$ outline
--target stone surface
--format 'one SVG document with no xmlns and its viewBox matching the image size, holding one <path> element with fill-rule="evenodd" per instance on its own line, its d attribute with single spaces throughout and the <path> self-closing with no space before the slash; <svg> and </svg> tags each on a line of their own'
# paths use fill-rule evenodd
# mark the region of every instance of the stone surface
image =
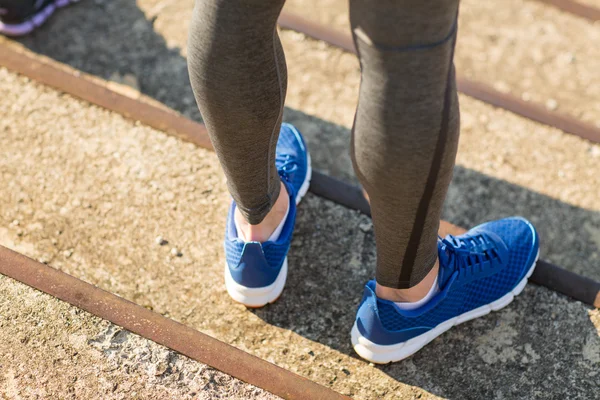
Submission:
<svg viewBox="0 0 600 400">
<path fill-rule="evenodd" d="M 300 208 L 295 237 L 290 254 L 290 272 L 286 291 L 277 303 L 252 312 L 229 300 L 222 283 L 222 225 L 227 206 L 226 187 L 214 154 L 39 85 L 0 69 L 0 125 L 0 145 L 4 154 L 0 161 L 0 184 L 5 194 L 0 200 L 0 243 L 186 324 L 357 399 L 394 398 L 560 398 L 587 399 L 599 390 L 600 317 L 597 311 L 540 287 L 530 286 L 509 308 L 453 329 L 404 362 L 382 367 L 370 365 L 355 356 L 349 342 L 349 332 L 363 283 L 372 276 L 375 259 L 373 233 L 367 217 L 309 194 Z M 181 389 L 176 381 L 168 390 L 150 376 L 165 369 L 163 352 L 157 351 L 156 363 L 145 364 L 129 379 L 150 395 Z M 92 332 L 90 346 L 102 355 L 97 363 L 81 364 L 80 371 L 96 375 L 92 366 L 115 359 L 103 352 L 122 336 L 103 325 Z M 31 311 L 22 312 L 23 318 L 36 313 L 45 317 L 37 322 L 39 334 L 45 334 L 45 327 L 64 325 L 61 313 L 47 308 L 52 301 L 44 299 Z M 37 376 L 52 366 L 43 360 L 26 365 L 24 376 Z M 8 346 L 2 357 L 12 360 L 28 354 L 24 347 Z M 118 349 L 134 359 L 144 345 L 135 341 Z M 24 324 L 4 321 L 0 333 L 18 338 L 14 331 Z M 16 291 L 26 302 L 39 294 L 22 292 L 4 279 L 5 292 Z M 159 234 L 169 240 L 170 246 L 157 246 L 154 241 Z M 3 294 L 2 307 L 9 308 L 17 301 Z M 60 379 L 49 378 L 47 387 L 63 387 Z M 519 188 L 500 182 L 502 189 L 518 193 Z M 114 375 L 127 371 L 126 362 L 115 367 Z M 170 255 L 171 246 L 181 249 L 182 258 Z M 12 390 L 14 380 L 4 377 L 6 390 Z M 65 364 L 76 363 L 72 355 L 62 355 Z M 566 211 L 576 215 L 576 207 L 565 207 Z M 113 375 L 102 374 L 110 383 Z M 55 335 L 64 331 L 47 329 Z M 59 336 L 56 342 L 67 343 Z"/>
<path fill-rule="evenodd" d="M 455 173 L 444 212 L 444 218 L 462 226 L 472 226 L 490 219 L 519 214 L 535 222 L 543 241 L 542 257 L 578 273 L 600 280 L 600 255 L 598 233 L 600 225 L 600 176 L 597 172 L 599 146 L 461 95 L 462 135 Z M 200 119 L 188 81 L 185 54 L 188 24 L 192 4 L 180 1 L 142 0 L 135 3 L 122 0 L 107 2 L 84 2 L 62 12 L 38 33 L 22 40 L 27 46 L 85 71 L 107 78 L 116 73 L 136 76 L 143 92 L 195 119 Z M 595 109 L 600 93 L 592 83 L 597 81 L 598 46 L 588 45 L 600 32 L 599 26 L 531 0 L 507 0 L 499 7 L 491 3 L 465 0 L 462 7 L 457 68 L 467 74 L 470 68 L 477 68 L 477 78 L 489 83 L 504 82 L 509 91 L 523 88 L 533 94 L 531 88 L 514 84 L 525 76 L 509 66 L 518 65 L 520 69 L 545 68 L 541 78 L 553 64 L 539 66 L 531 61 L 530 53 L 559 54 L 565 43 L 584 51 L 578 57 L 577 74 L 567 68 L 553 68 L 559 72 L 570 71 L 572 78 L 559 89 L 536 77 L 534 88 L 554 99 L 567 111 L 583 107 L 588 111 Z M 355 110 L 359 79 L 358 64 L 354 56 L 290 31 L 282 31 L 282 37 L 288 63 L 289 85 L 285 118 L 298 126 L 307 137 L 315 167 L 332 175 L 356 183 L 349 156 L 350 129 Z M 288 0 L 287 8 L 318 20 L 340 24 L 347 20 L 347 1 Z M 477 62 L 473 57 L 492 57 L 492 52 L 501 50 L 501 54 L 509 54 L 510 65 L 482 60 Z M 492 40 L 478 32 L 482 25 L 496 36 L 497 45 L 481 43 Z M 547 28 L 550 33 L 537 43 L 535 33 Z M 103 40 L 86 41 L 85 37 L 99 37 Z"/>
<path fill-rule="evenodd" d="M 391 398 L 553 398 L 588 399 L 600 391 L 600 313 L 535 285 L 530 287 L 507 309 L 453 329 L 405 362 L 380 368 L 357 359 L 350 346 L 348 334 L 364 282 L 374 276 L 374 240 L 369 218 L 309 194 L 299 210 L 297 230 L 290 255 L 290 275 L 286 290 L 278 303 L 253 312 L 229 301 L 222 283 L 222 225 L 228 196 L 215 156 L 148 128 L 60 94 L 0 69 L 0 188 L 0 243 L 335 389 L 359 399 Z M 446 219 L 464 226 L 519 213 L 535 221 L 543 240 L 543 257 L 574 271 L 600 280 L 600 215 L 599 146 L 461 96 L 463 129 L 458 162 L 444 213 Z M 558 108 L 591 122 L 598 121 L 597 47 L 590 45 L 600 32 L 598 26 L 531 1 L 507 0 L 502 5 L 464 0 L 456 68 L 469 76 L 542 103 L 554 98 Z M 191 2 L 154 0 L 84 2 L 61 12 L 38 32 L 22 41 L 26 46 L 102 78 L 134 76 L 140 91 L 199 121 L 187 76 L 185 50 Z M 307 137 L 316 168 L 356 184 L 348 155 L 349 131 L 354 112 L 359 79 L 358 64 L 353 56 L 288 30 L 281 33 L 287 55 L 290 80 L 285 118 L 298 125 Z M 288 6 L 313 18 L 328 18 L 341 28 L 346 19 L 345 1 L 289 0 Z M 152 364 L 145 364 L 130 381 L 156 395 L 177 389 L 147 376 Z M 14 291 L 26 299 L 37 295 L 3 279 L 3 293 Z M 100 354 L 97 363 L 112 361 L 101 349 L 111 339 L 99 339 L 99 345 L 87 345 Z M 5 346 L 7 357 L 22 357 L 23 347 Z M 49 309 L 42 324 L 55 324 L 59 313 Z M 16 327 L 1 325 L 0 335 L 12 336 Z M 159 235 L 170 243 L 167 247 L 154 244 Z M 89 337 L 102 337 L 100 324 Z M 0 308 L 14 303 L 1 296 Z M 143 344 L 134 341 L 130 349 L 135 353 Z M 51 368 L 41 361 L 28 368 Z M 120 363 L 114 373 L 117 377 L 126 367 Z M 173 256 L 170 249 L 177 248 L 182 256 Z M 46 299 L 32 309 L 52 303 Z"/>
</svg>

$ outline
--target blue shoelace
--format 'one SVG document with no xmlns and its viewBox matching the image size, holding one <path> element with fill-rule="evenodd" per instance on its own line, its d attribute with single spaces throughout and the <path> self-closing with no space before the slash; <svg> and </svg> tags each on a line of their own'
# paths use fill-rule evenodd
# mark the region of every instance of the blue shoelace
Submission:
<svg viewBox="0 0 600 400">
<path fill-rule="evenodd" d="M 442 242 L 442 251 L 448 256 L 448 264 L 458 273 L 458 277 L 470 275 L 477 272 L 482 272 L 484 262 L 488 261 L 492 264 L 497 263 L 503 263 L 500 253 L 497 250 L 497 246 L 486 234 L 478 234 L 459 237 L 448 235 L 445 239 L 440 238 Z"/>
<path fill-rule="evenodd" d="M 277 156 L 276 159 L 277 168 L 280 176 L 287 181 L 290 182 L 290 174 L 294 172 L 298 168 L 298 164 L 289 154 L 284 156 Z"/>
</svg>

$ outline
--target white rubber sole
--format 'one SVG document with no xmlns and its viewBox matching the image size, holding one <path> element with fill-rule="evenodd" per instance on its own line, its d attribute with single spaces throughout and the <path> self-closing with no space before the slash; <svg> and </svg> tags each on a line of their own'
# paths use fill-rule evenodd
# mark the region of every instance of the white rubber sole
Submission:
<svg viewBox="0 0 600 400">
<path fill-rule="evenodd" d="M 516 296 L 522 292 L 535 268 L 539 255 L 539 250 L 537 255 L 527 274 L 513 290 L 494 302 L 477 308 L 446 321 L 429 331 L 419 336 L 413 338 L 405 342 L 391 345 L 379 345 L 372 342 L 360 334 L 355 322 L 351 332 L 351 339 L 354 349 L 358 355 L 371 362 L 379 364 L 384 364 L 402 360 L 412 355 L 434 339 L 451 328 L 469 320 L 486 315 L 492 311 L 497 311 L 503 308 L 512 302 Z"/>
<path fill-rule="evenodd" d="M 310 186 L 310 182 L 312 177 L 312 171 L 311 158 L 309 153 L 307 153 L 307 174 L 304 181 L 299 190 L 296 196 L 296 205 L 298 205 L 302 199 L 306 194 L 307 193 Z"/>
<path fill-rule="evenodd" d="M 241 285 L 236 282 L 231 275 L 228 265 L 225 262 L 225 283 L 228 294 L 236 301 L 250 308 L 257 308 L 262 307 L 269 303 L 273 303 L 278 299 L 282 292 L 286 283 L 288 267 L 287 256 L 284 261 L 281 269 L 274 283 L 268 286 L 259 288 L 249 288 Z"/>
<path fill-rule="evenodd" d="M 266 287 L 258 288 L 249 288 L 239 284 L 232 278 L 227 262 L 225 265 L 225 283 L 228 294 L 236 301 L 250 308 L 258 308 L 274 302 L 279 298 L 284 288 L 287 277 L 288 265 L 287 256 L 284 261 L 281 269 L 274 283 Z M 312 177 L 312 169 L 310 156 L 308 153 L 307 162 L 307 174 L 305 179 L 296 196 L 296 206 L 306 194 L 310 186 L 310 181 Z"/>
</svg>

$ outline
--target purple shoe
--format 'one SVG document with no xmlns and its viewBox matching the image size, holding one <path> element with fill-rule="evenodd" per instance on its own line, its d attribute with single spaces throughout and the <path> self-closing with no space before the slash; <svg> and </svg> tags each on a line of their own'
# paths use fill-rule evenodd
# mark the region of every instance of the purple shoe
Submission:
<svg viewBox="0 0 600 400">
<path fill-rule="evenodd" d="M 53 14 L 55 10 L 80 1 L 81 0 L 0 0 L 0 33 L 9 36 L 22 36 L 28 34 L 41 25 Z"/>
</svg>

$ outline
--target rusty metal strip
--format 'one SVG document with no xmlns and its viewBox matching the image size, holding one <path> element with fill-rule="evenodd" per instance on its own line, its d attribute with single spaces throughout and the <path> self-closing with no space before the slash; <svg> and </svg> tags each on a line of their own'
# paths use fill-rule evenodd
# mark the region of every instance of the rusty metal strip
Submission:
<svg viewBox="0 0 600 400">
<path fill-rule="evenodd" d="M 204 125 L 182 117 L 179 113 L 150 98 L 126 86 L 106 81 L 82 72 L 44 56 L 34 53 L 22 46 L 0 36 L 0 65 L 46 85 L 117 113 L 134 120 L 141 121 L 146 125 L 193 143 L 201 147 L 211 149 L 212 147 Z"/>
<path fill-rule="evenodd" d="M 571 0 L 536 0 L 539 2 L 547 4 L 559 9 L 560 10 L 589 20 L 593 22 L 600 21 L 600 9 L 590 5 Z"/>
<path fill-rule="evenodd" d="M 546 107 L 531 102 L 527 102 L 515 96 L 500 92 L 488 85 L 459 76 L 457 76 L 457 87 L 459 91 L 469 96 L 497 107 L 502 108 L 537 122 L 560 129 L 567 133 L 575 135 L 596 143 L 600 143 L 600 128 L 579 120 L 569 115 L 558 112 L 549 111 Z M 279 24 L 282 28 L 293 30 L 304 34 L 314 39 L 320 40 L 349 52 L 356 54 L 356 50 L 351 35 L 316 23 L 294 14 L 283 12 L 280 17 Z"/>
<path fill-rule="evenodd" d="M 569 271 L 543 260 L 539 260 L 536 268 L 530 279 L 533 283 L 541 284 L 555 291 L 566 295 L 587 304 L 600 308 L 600 283 L 589 278 Z"/>
<path fill-rule="evenodd" d="M 42 57 L 0 38 L 0 65 L 50 86 L 148 125 L 207 149 L 212 149 L 204 126 L 187 118 L 144 96 L 132 97 L 116 92 L 115 88 L 103 81 L 63 65 L 46 57 Z M 600 283 L 565 270 L 541 260 L 530 281 L 591 305 L 600 307 Z M 359 188 L 315 171 L 311 184 L 310 190 L 315 194 L 345 206 L 370 215 L 370 209 Z M 284 23 L 289 25 L 308 24 L 309 30 L 314 23 L 300 19 L 290 19 L 290 14 L 284 14 Z M 339 35 L 332 41 L 342 48 L 348 47 L 351 41 L 348 35 Z M 442 221 L 442 231 L 450 226 L 447 222 Z M 328 36 L 331 32 L 327 29 L 323 29 Z M 461 228 L 454 228 L 458 234 Z M 489 92 L 492 97 L 495 93 Z M 156 118 L 157 115 L 165 118 Z"/>
<path fill-rule="evenodd" d="M 596 143 L 600 143 L 600 129 L 566 114 L 548 111 L 545 106 L 532 102 L 528 102 L 507 93 L 500 92 L 487 85 L 462 78 L 457 78 L 457 83 L 458 89 L 467 95 L 497 107 L 502 108 L 540 123 L 557 128 L 563 131 L 580 137 Z"/>
<path fill-rule="evenodd" d="M 212 149 L 204 125 L 192 121 L 154 101 L 143 96 L 133 98 L 116 92 L 103 81 L 21 48 L 9 44 L 0 38 L 0 64 L 19 73 L 95 104 L 129 117 L 207 149 Z M 600 283 L 594 281 L 541 261 L 531 281 L 594 306 L 600 307 Z M 311 192 L 345 206 L 370 215 L 369 204 L 364 198 L 360 189 L 315 171 L 310 188 Z M 316 24 L 284 13 L 282 25 L 313 30 Z M 346 49 L 353 43 L 348 35 L 340 35 L 331 40 L 339 46 Z M 164 115 L 166 119 L 157 121 L 155 115 Z M 323 29 L 328 36 L 331 32 L 327 29 Z M 448 226 L 446 222 L 442 222 L 442 227 Z M 489 91 L 491 98 L 495 93 Z M 483 91 L 483 95 L 489 92 Z"/>
<path fill-rule="evenodd" d="M 182 324 L 101 289 L 74 277 L 4 247 L 0 245 L 0 273 L 62 300 L 135 333 L 246 382 L 266 390 L 285 399 L 320 399 L 324 400 L 349 398 L 298 375 L 236 348 Z"/>
<path fill-rule="evenodd" d="M 323 41 L 351 53 L 358 54 L 350 34 L 322 25 L 300 16 L 289 12 L 283 11 L 278 19 L 278 23 L 281 28 L 297 31 L 315 39 Z"/>
</svg>

